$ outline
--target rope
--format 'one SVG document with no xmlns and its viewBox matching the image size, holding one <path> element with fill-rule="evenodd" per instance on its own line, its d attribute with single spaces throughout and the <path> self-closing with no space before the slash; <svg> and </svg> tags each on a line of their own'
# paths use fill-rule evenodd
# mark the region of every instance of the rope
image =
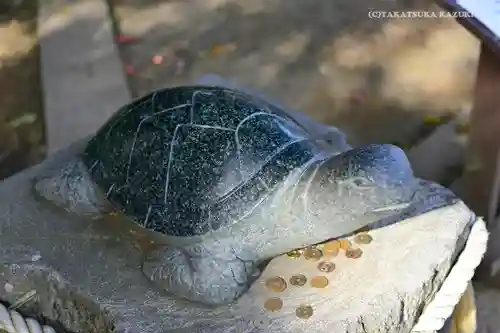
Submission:
<svg viewBox="0 0 500 333">
<path fill-rule="evenodd" d="M 57 333 L 52 327 L 48 326 L 43 326 L 34 319 L 30 318 L 24 318 L 21 314 L 14 310 L 7 309 L 4 305 L 0 304 L 0 332 L 6 331 L 8 333 Z"/>
<path fill-rule="evenodd" d="M 434 299 L 429 303 L 420 317 L 417 323 L 413 328 L 412 333 L 423 332 L 435 332 L 440 330 L 444 325 L 446 320 L 451 317 L 453 311 L 466 289 L 474 274 L 475 270 L 481 261 L 486 251 L 488 236 L 485 222 L 480 218 L 474 223 L 464 249 L 439 290 L 434 296 Z"/>
</svg>

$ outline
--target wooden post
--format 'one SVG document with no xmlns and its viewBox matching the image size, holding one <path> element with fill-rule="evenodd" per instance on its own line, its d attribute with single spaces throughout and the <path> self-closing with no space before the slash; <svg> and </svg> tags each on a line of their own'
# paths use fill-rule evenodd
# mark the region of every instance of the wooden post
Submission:
<svg viewBox="0 0 500 333">
<path fill-rule="evenodd" d="M 494 176 L 497 168 L 497 158 L 500 151 L 500 55 L 496 53 L 486 44 L 482 42 L 474 96 L 474 102 L 471 114 L 471 127 L 466 166 L 463 198 L 472 210 L 488 219 L 488 205 L 491 199 Z M 488 221 L 491 228 L 493 221 Z"/>
<path fill-rule="evenodd" d="M 489 230 L 491 234 L 486 255 L 484 259 L 476 271 L 476 279 L 492 287 L 500 287 L 496 278 L 495 268 L 500 257 L 500 248 L 497 235 L 499 231 L 494 218 L 492 218 L 489 205 L 492 198 L 492 190 L 494 186 L 496 170 L 500 168 L 498 164 L 498 157 L 500 153 L 500 54 L 494 51 L 489 44 L 482 42 L 481 47 L 472 108 L 470 118 L 471 128 L 466 160 L 466 167 L 461 188 L 457 193 L 472 210 L 479 216 L 484 216 L 487 221 Z"/>
</svg>

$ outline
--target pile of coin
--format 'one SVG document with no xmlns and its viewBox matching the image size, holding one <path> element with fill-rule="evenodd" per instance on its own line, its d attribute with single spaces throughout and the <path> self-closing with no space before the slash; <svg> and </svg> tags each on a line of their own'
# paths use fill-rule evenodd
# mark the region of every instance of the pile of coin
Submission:
<svg viewBox="0 0 500 333">
<path fill-rule="evenodd" d="M 310 286 L 314 288 L 326 288 L 329 284 L 329 278 L 324 275 L 334 272 L 336 268 L 335 263 L 329 259 L 335 257 L 343 250 L 347 258 L 353 259 L 357 259 L 361 258 L 363 251 L 358 247 L 354 247 L 352 242 L 347 239 L 339 239 L 301 249 L 297 249 L 289 252 L 287 256 L 292 259 L 304 258 L 306 260 L 313 262 L 318 262 L 315 269 L 324 274 L 315 276 L 309 279 L 303 274 L 296 274 L 292 276 L 287 280 L 283 277 L 277 276 L 267 279 L 265 283 L 266 287 L 271 291 L 276 293 L 280 293 L 286 290 L 289 285 L 295 287 L 304 287 L 309 282 Z M 280 311 L 283 306 L 283 301 L 278 297 L 269 297 L 264 304 L 264 308 L 268 311 L 273 312 Z M 305 319 L 312 317 L 314 310 L 311 305 L 302 304 L 296 308 L 295 313 L 298 318 Z M 373 239 L 365 230 L 353 236 L 353 242 L 358 245 L 365 245 L 371 243 Z"/>
</svg>

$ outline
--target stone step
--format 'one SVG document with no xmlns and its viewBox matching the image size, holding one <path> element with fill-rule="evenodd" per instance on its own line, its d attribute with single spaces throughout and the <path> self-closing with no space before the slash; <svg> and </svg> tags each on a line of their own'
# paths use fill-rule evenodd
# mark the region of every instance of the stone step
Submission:
<svg viewBox="0 0 500 333">
<path fill-rule="evenodd" d="M 94 132 L 120 107 L 131 99 L 127 81 L 123 71 L 119 53 L 113 37 L 112 24 L 107 3 L 103 0 L 42 0 L 39 6 L 38 31 L 41 50 L 41 70 L 47 138 L 48 154 L 52 153 Z"/>
</svg>

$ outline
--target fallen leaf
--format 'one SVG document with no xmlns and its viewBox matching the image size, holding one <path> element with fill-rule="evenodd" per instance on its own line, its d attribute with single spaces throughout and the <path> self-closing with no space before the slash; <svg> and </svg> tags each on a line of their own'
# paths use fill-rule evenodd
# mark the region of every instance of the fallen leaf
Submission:
<svg viewBox="0 0 500 333">
<path fill-rule="evenodd" d="M 130 75 L 134 74 L 135 73 L 135 69 L 132 65 L 126 64 L 124 65 L 125 71 L 126 73 Z"/>
<path fill-rule="evenodd" d="M 212 47 L 210 51 L 210 55 L 213 57 L 215 57 L 221 55 L 221 54 L 231 52 L 235 50 L 236 48 L 237 47 L 233 44 L 232 43 L 228 44 L 218 45 Z"/>
<path fill-rule="evenodd" d="M 129 44 L 137 42 L 138 39 L 137 38 L 132 36 L 123 35 L 119 34 L 121 35 L 117 35 L 115 38 L 116 41 L 121 44 Z"/>
<path fill-rule="evenodd" d="M 158 65 L 162 63 L 164 59 L 164 57 L 159 55 L 155 55 L 152 59 L 153 64 L 154 64 Z"/>
<path fill-rule="evenodd" d="M 368 96 L 367 92 L 363 89 L 356 89 L 352 91 L 349 97 L 349 103 L 352 105 L 359 105 L 365 102 L 366 102 Z"/>
<path fill-rule="evenodd" d="M 9 122 L 9 126 L 13 128 L 16 128 L 22 125 L 35 123 L 34 122 L 37 120 L 37 115 L 33 113 L 27 113 Z"/>
<path fill-rule="evenodd" d="M 69 9 L 67 5 L 61 5 L 59 9 L 58 10 L 59 13 L 62 14 L 67 14 L 69 11 Z"/>
<path fill-rule="evenodd" d="M 442 119 L 438 116 L 425 116 L 424 119 L 424 124 L 431 125 L 437 125 L 441 124 Z"/>
</svg>

